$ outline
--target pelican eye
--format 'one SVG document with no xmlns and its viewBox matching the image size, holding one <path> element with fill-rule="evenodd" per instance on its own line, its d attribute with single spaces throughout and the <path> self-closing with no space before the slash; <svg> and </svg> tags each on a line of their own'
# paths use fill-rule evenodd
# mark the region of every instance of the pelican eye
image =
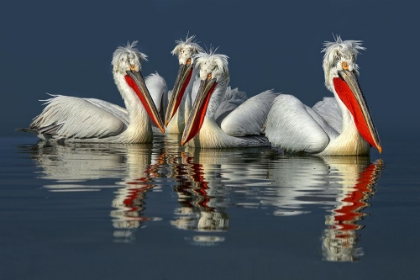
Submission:
<svg viewBox="0 0 420 280">
<path fill-rule="evenodd" d="M 207 76 L 207 80 L 211 79 L 212 77 L 212 73 L 209 73 Z"/>
<path fill-rule="evenodd" d="M 342 62 L 342 67 L 344 70 L 348 70 L 348 63 L 345 61 Z"/>
<path fill-rule="evenodd" d="M 186 65 L 190 65 L 191 63 L 191 58 L 190 58 L 186 61 Z"/>
<path fill-rule="evenodd" d="M 130 69 L 133 71 L 137 70 L 136 69 L 135 65 L 131 64 L 130 65 Z"/>
</svg>

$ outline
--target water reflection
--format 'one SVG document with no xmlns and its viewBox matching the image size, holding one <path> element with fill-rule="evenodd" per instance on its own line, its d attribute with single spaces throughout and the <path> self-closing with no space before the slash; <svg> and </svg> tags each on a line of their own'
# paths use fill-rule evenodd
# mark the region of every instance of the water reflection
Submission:
<svg viewBox="0 0 420 280">
<path fill-rule="evenodd" d="M 113 234 L 115 242 L 131 242 L 135 237 L 134 232 L 143 226 L 146 221 L 163 220 L 172 229 L 184 231 L 187 243 L 208 247 L 226 242 L 226 232 L 231 229 L 232 209 L 237 209 L 236 214 L 249 219 L 251 211 L 260 211 L 258 215 L 271 216 L 273 224 L 285 222 L 284 217 L 305 216 L 309 219 L 313 219 L 314 211 L 327 211 L 324 228 L 320 244 L 323 254 L 323 259 L 329 261 L 353 261 L 359 259 L 364 251 L 358 245 L 360 230 L 363 226 L 359 223 L 369 205 L 369 200 L 375 192 L 374 187 L 380 175 L 382 167 L 382 160 L 371 163 L 369 157 L 330 157 L 296 156 L 284 155 L 275 149 L 265 148 L 220 150 L 214 149 L 194 149 L 178 147 L 178 139 L 165 136 L 159 139 L 152 145 L 116 145 L 94 144 L 48 145 L 39 144 L 31 147 L 32 158 L 41 169 L 39 177 L 47 180 L 45 187 L 51 192 L 99 191 L 105 188 L 115 188 L 114 197 L 109 201 L 113 209 L 109 212 L 114 230 Z M 148 192 L 172 192 L 175 196 L 174 207 L 165 205 L 157 217 L 148 217 L 144 213 Z M 248 225 L 266 230 L 266 226 L 261 226 L 261 221 L 255 219 Z M 164 189 L 160 186 L 173 186 Z M 103 183 L 112 181 L 109 185 Z"/>
<path fill-rule="evenodd" d="M 357 222 L 367 214 L 360 212 L 365 208 L 369 206 L 368 201 L 373 195 L 375 191 L 374 187 L 380 175 L 383 165 L 382 161 L 379 160 L 372 164 L 363 164 L 357 165 L 340 162 L 333 158 L 329 158 L 327 162 L 331 166 L 344 174 L 349 174 L 349 177 L 344 176 L 343 184 L 341 193 L 337 196 L 337 202 L 336 207 L 332 210 L 331 215 L 326 216 L 326 223 L 329 227 L 324 232 L 322 240 L 323 255 L 325 260 L 330 261 L 357 261 L 363 254 L 363 249 L 356 247 L 359 235 L 356 231 L 364 227 Z M 354 172 L 348 171 L 355 168 Z M 358 176 L 351 176 L 356 173 Z"/>
<path fill-rule="evenodd" d="M 142 214 L 145 208 L 145 200 L 146 194 L 150 189 L 159 187 L 153 183 L 152 178 L 156 178 L 160 177 L 159 168 L 164 162 L 164 155 L 162 154 L 155 159 L 153 159 L 154 164 L 147 164 L 144 157 L 129 152 L 127 155 L 127 162 L 130 169 L 134 169 L 134 172 L 121 183 L 124 187 L 117 190 L 115 198 L 112 202 L 112 206 L 117 209 L 111 211 L 112 222 L 115 229 L 114 234 L 115 240 L 125 242 L 134 240 L 133 230 L 138 228 L 146 221 L 155 220 L 153 221 L 161 220 L 161 218 L 156 218 L 146 217 Z M 142 165 L 137 164 L 140 157 L 143 163 Z"/>
<path fill-rule="evenodd" d="M 187 148 L 180 151 L 178 138 L 168 136 L 166 145 L 167 151 L 167 161 L 170 171 L 167 175 L 177 181 L 173 189 L 176 194 L 179 205 L 174 212 L 174 218 L 170 224 L 178 229 L 194 231 L 198 233 L 191 238 L 186 238 L 192 245 L 211 246 L 226 241 L 223 233 L 229 230 L 230 219 L 228 209 L 233 206 L 247 205 L 246 199 L 236 200 L 235 189 L 242 188 L 247 184 L 251 185 L 257 180 L 263 185 L 269 182 L 266 179 L 267 169 L 262 166 L 261 155 L 265 149 L 195 149 Z"/>
<path fill-rule="evenodd" d="M 153 218 L 144 216 L 143 212 L 145 208 L 145 198 L 148 191 L 152 189 L 156 190 L 161 187 L 153 183 L 152 179 L 161 177 L 159 166 L 164 163 L 164 155 L 157 153 L 159 146 L 152 155 L 153 146 L 145 144 L 139 145 L 101 144 L 61 144 L 40 142 L 31 149 L 32 157 L 38 166 L 42 167 L 40 178 L 49 180 L 53 183 L 44 185 L 51 192 L 99 191 L 105 188 L 116 188 L 115 196 L 111 203 L 113 209 L 110 213 L 114 229 L 115 242 L 129 242 L 134 240 L 134 230 L 142 226 L 145 221 L 160 220 L 160 218 Z M 111 185 L 100 184 L 100 179 L 117 178 L 116 182 Z"/>
<path fill-rule="evenodd" d="M 322 246 L 323 258 L 328 261 L 354 261 L 363 255 L 363 249 L 356 247 L 359 235 L 356 231 L 363 227 L 357 223 L 365 214 L 360 211 L 369 206 L 368 201 L 374 194 L 374 187 L 379 177 L 383 166 L 382 159 L 370 164 L 370 157 L 284 157 L 272 164 L 269 173 L 269 178 L 273 180 L 278 187 L 273 190 L 277 194 L 267 197 L 261 197 L 263 203 L 277 206 L 274 215 L 297 215 L 310 213 L 307 206 L 311 204 L 319 204 L 323 206 L 332 206 L 331 214 L 326 216 L 326 223 L 327 227 L 322 236 Z"/>
<path fill-rule="evenodd" d="M 194 157 L 194 155 L 187 152 L 181 152 L 178 157 L 168 156 L 168 163 L 172 172 L 171 176 L 179 183 L 173 188 L 177 195 L 180 207 L 175 209 L 175 220 L 171 220 L 171 225 L 179 229 L 186 230 L 194 230 L 202 233 L 207 232 L 222 232 L 229 229 L 229 217 L 226 211 L 228 206 L 227 202 L 229 195 L 224 187 L 220 176 L 211 176 L 215 174 L 220 174 L 220 165 L 214 164 L 213 165 L 198 163 Z M 190 241 L 193 244 L 209 246 L 224 241 L 224 237 L 220 236 L 200 234 L 193 237 Z"/>
<path fill-rule="evenodd" d="M 213 176 L 219 172 L 214 170 L 220 169 L 219 165 L 215 164 L 196 163 L 194 156 L 184 151 L 181 155 L 181 165 L 175 164 L 171 165 L 182 170 L 176 178 L 181 183 L 173 189 L 178 194 L 178 201 L 181 207 L 176 209 L 176 213 L 182 216 L 177 220 L 172 222 L 172 225 L 182 229 L 192 229 L 200 231 L 224 231 L 228 230 L 229 220 L 228 214 L 224 211 L 227 207 L 228 192 L 223 185 L 221 176 Z"/>
</svg>

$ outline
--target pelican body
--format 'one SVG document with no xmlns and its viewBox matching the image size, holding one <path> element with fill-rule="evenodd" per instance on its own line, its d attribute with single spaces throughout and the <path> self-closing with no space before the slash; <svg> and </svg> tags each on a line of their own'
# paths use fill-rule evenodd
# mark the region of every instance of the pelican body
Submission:
<svg viewBox="0 0 420 280">
<path fill-rule="evenodd" d="M 277 95 L 271 91 L 264 92 L 247 100 L 227 115 L 219 125 L 216 119 L 218 110 L 228 91 L 229 76 L 228 67 L 227 56 L 211 52 L 210 54 L 204 53 L 200 53 L 195 56 L 197 69 L 200 73 L 200 84 L 181 139 L 182 146 L 188 143 L 189 146 L 207 148 L 253 147 L 270 145 L 268 141 L 262 134 L 262 127 L 265 121 L 272 102 Z"/>
<path fill-rule="evenodd" d="M 358 72 L 356 61 L 358 51 L 366 49 L 361 46 L 361 42 L 352 40 L 343 41 L 338 36 L 335 42 L 325 42 L 323 66 L 326 87 L 334 94 L 334 98 L 325 98 L 312 108 L 305 105 L 293 95 L 279 95 L 274 101 L 267 118 L 265 133 L 271 143 L 291 152 L 302 152 L 321 155 L 364 155 L 369 154 L 370 146 L 375 147 L 380 153 L 382 149 L 377 131 L 372 119 L 366 102 L 357 78 Z"/>
<path fill-rule="evenodd" d="M 47 106 L 43 110 L 41 114 L 34 118 L 28 130 L 44 140 L 64 140 L 68 142 L 139 143 L 151 143 L 153 135 L 151 121 L 164 133 L 164 126 L 141 73 L 141 60 L 145 60 L 147 56 L 140 52 L 135 48 L 137 41 L 124 47 L 118 47 L 114 53 L 112 61 L 113 69 L 113 78 L 124 100 L 126 109 L 102 100 L 90 98 L 84 98 L 56 95 L 46 101 Z"/>
</svg>

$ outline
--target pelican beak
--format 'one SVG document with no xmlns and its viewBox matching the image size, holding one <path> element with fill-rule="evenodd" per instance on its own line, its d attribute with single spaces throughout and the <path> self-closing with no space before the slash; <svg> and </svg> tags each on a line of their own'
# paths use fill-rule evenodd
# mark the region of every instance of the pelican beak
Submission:
<svg viewBox="0 0 420 280">
<path fill-rule="evenodd" d="M 369 109 L 358 81 L 356 73 L 354 71 L 344 70 L 340 70 L 339 74 L 341 78 L 334 78 L 334 86 L 340 98 L 352 114 L 357 128 L 362 137 L 372 146 L 376 148 L 381 154 L 382 150 L 378 133 L 371 117 Z"/>
<path fill-rule="evenodd" d="M 192 74 L 193 70 L 193 66 L 190 62 L 189 64 L 181 64 L 179 70 L 178 74 L 168 105 L 165 116 L 165 125 L 166 127 L 176 112 L 180 104 L 186 89 L 190 81 Z"/>
<path fill-rule="evenodd" d="M 151 119 L 160 130 L 164 133 L 164 127 L 163 122 L 160 116 L 152 98 L 147 87 L 146 87 L 144 79 L 140 71 L 130 70 L 132 71 L 127 71 L 125 78 L 128 84 L 136 93 L 142 103 L 148 114 Z"/>
<path fill-rule="evenodd" d="M 199 87 L 196 98 L 186 124 L 181 140 L 181 146 L 183 146 L 195 136 L 200 130 L 205 118 L 208 105 L 212 94 L 214 90 L 217 85 L 216 79 L 212 79 L 210 75 L 206 80 L 202 80 Z"/>
</svg>

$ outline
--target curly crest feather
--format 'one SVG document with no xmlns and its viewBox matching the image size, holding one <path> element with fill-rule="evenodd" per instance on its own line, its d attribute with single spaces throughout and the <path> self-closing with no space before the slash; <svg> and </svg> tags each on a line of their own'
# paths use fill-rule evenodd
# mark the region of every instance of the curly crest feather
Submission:
<svg viewBox="0 0 420 280">
<path fill-rule="evenodd" d="M 135 46 L 137 45 L 138 41 L 133 41 L 132 43 L 128 42 L 127 41 L 127 46 L 123 47 L 123 46 L 118 47 L 114 52 L 111 64 L 112 64 L 115 72 L 119 71 L 120 69 L 119 65 L 122 61 L 127 60 L 132 60 L 137 62 L 134 64 L 138 64 L 138 66 L 140 66 L 140 62 L 143 60 L 147 61 L 147 55 L 144 55 L 146 54 L 140 52 Z"/>
<path fill-rule="evenodd" d="M 218 82 L 222 78 L 229 79 L 228 60 L 228 55 L 218 54 L 215 53 L 216 50 L 210 50 L 210 53 L 201 52 L 193 57 L 196 59 L 196 68 L 202 70 L 205 68 L 211 72 L 213 76 Z"/>
<path fill-rule="evenodd" d="M 323 65 L 324 72 L 325 78 L 325 84 L 328 89 L 332 90 L 330 83 L 330 78 L 334 75 L 333 70 L 337 70 L 337 66 L 339 61 L 345 61 L 352 65 L 352 70 L 359 74 L 358 70 L 359 68 L 356 63 L 357 55 L 359 54 L 359 50 L 365 50 L 366 48 L 361 45 L 363 41 L 357 40 L 347 40 L 343 41 L 340 36 L 337 36 L 334 42 L 324 41 L 324 47 L 321 52 L 324 52 Z"/>
<path fill-rule="evenodd" d="M 175 48 L 171 51 L 172 55 L 178 55 L 180 51 L 184 48 L 188 48 L 191 49 L 193 54 L 196 54 L 204 51 L 202 47 L 197 43 L 199 42 L 194 42 L 195 36 L 195 35 L 188 37 L 188 34 L 185 41 L 181 40 L 183 39 L 177 40 L 174 42 L 177 44 Z"/>
</svg>

